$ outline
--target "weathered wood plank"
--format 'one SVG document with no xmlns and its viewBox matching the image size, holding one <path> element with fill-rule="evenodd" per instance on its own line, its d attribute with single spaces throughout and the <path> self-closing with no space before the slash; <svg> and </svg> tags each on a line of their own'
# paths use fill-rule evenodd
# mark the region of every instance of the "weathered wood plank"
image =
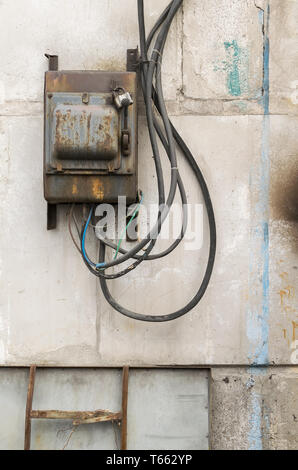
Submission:
<svg viewBox="0 0 298 470">
<path fill-rule="evenodd" d="M 121 419 L 121 413 L 115 413 L 108 410 L 82 411 L 73 411 L 51 410 L 31 410 L 31 418 L 36 419 L 57 419 L 64 420 L 62 419 L 71 420 L 77 420 L 83 423 L 87 420 L 92 420 L 92 422 L 109 421 L 107 420 Z"/>
<path fill-rule="evenodd" d="M 73 421 L 73 425 L 75 426 L 83 424 L 92 424 L 101 422 L 112 421 L 120 421 L 122 417 L 121 413 L 110 413 L 105 415 L 99 416 L 92 418 L 76 420 Z"/>
</svg>

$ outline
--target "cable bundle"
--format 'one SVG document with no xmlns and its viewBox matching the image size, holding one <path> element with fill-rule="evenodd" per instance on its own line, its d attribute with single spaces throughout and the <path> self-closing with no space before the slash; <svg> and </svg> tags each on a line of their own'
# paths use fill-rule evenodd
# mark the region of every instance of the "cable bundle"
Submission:
<svg viewBox="0 0 298 470">
<path fill-rule="evenodd" d="M 146 41 L 143 0 L 138 0 L 138 12 L 141 56 L 140 61 L 140 68 L 141 80 L 146 110 L 147 121 L 157 178 L 159 205 L 160 209 L 155 225 L 143 240 L 128 251 L 106 239 L 100 239 L 99 260 L 97 264 L 90 260 L 85 249 L 85 240 L 87 231 L 95 206 L 91 207 L 88 219 L 84 224 L 81 232 L 77 229 L 80 235 L 81 247 L 77 246 L 87 267 L 95 276 L 99 277 L 101 287 L 104 295 L 109 304 L 120 313 L 133 319 L 150 322 L 164 322 L 176 319 L 186 314 L 196 306 L 204 295 L 210 280 L 215 260 L 216 246 L 216 227 L 214 213 L 208 189 L 201 171 L 187 146 L 169 119 L 164 101 L 161 74 L 161 66 L 164 49 L 171 24 L 184 0 L 173 0 L 164 11 L 156 23 Z M 182 240 L 185 234 L 188 220 L 186 192 L 178 170 L 176 152 L 176 144 L 180 149 L 195 175 L 202 192 L 206 206 L 209 223 L 210 235 L 210 242 L 208 262 L 203 280 L 195 296 L 186 306 L 170 314 L 164 315 L 148 315 L 135 313 L 123 307 L 112 297 L 107 285 L 107 280 L 116 279 L 130 272 L 143 262 L 158 259 L 164 257 L 173 251 Z M 150 254 L 155 246 L 157 237 L 161 230 L 162 225 L 168 216 L 178 188 L 180 193 L 183 211 L 183 221 L 180 235 L 168 249 L 158 254 Z M 164 180 L 158 143 L 158 138 L 164 148 L 170 163 L 170 187 L 167 198 L 165 194 Z M 120 272 L 113 274 L 106 274 L 107 269 L 121 264 L 128 260 L 135 260 L 130 266 Z M 116 255 L 111 262 L 105 262 L 106 245 L 123 254 L 118 259 Z M 154 113 L 154 107 L 158 112 L 164 126 L 160 125 Z M 148 54 L 152 43 L 153 47 L 149 60 Z"/>
</svg>

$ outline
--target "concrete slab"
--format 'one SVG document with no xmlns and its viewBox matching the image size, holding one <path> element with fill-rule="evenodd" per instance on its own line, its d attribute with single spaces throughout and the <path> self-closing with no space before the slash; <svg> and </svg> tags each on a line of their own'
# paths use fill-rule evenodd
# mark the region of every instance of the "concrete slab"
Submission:
<svg viewBox="0 0 298 470">
<path fill-rule="evenodd" d="M 189 112 L 197 110 L 199 113 L 214 114 L 230 113 L 234 114 L 257 113 L 261 111 L 257 101 L 262 95 L 263 67 L 263 46 L 264 36 L 262 31 L 263 19 L 258 8 L 253 0 L 204 0 L 199 2 L 191 0 L 184 4 L 183 53 L 183 93 L 185 100 L 184 107 Z M 225 103 L 220 103 L 222 99 Z"/>
<path fill-rule="evenodd" d="M 133 0 L 127 0 L 117 5 L 117 15 L 110 0 L 97 1 L 90 0 L 86 2 L 67 0 L 62 3 L 57 0 L 43 3 L 42 9 L 39 1 L 32 0 L 26 4 L 21 0 L 16 0 L 13 4 L 6 0 L 0 6 L 1 17 L 6 19 L 5 27 L 1 29 L 0 53 L 3 58 L 3 66 L 0 73 L 0 103 L 19 101 L 41 102 L 43 98 L 43 74 L 47 69 L 47 60 L 43 55 L 47 53 L 59 55 L 61 70 L 125 70 L 126 62 L 126 49 L 138 46 L 137 3 Z M 181 55 L 179 27 L 179 15 L 170 33 L 165 62 L 166 99 L 176 100 L 176 91 L 181 87 Z M 159 0 L 148 4 L 149 14 L 148 29 L 152 26 L 167 4 L 167 0 Z"/>
<path fill-rule="evenodd" d="M 252 368 L 245 370 L 240 368 L 212 369 L 212 416 L 211 420 L 212 450 L 297 450 L 297 415 L 298 411 L 297 394 L 297 386 L 298 372 L 297 368 L 272 368 Z"/>
<path fill-rule="evenodd" d="M 270 112 L 273 114 L 298 114 L 298 34 L 296 26 L 296 22 L 298 13 L 298 3 L 294 0 L 270 0 L 270 7 L 270 82 L 271 94 L 270 101 Z"/>
</svg>

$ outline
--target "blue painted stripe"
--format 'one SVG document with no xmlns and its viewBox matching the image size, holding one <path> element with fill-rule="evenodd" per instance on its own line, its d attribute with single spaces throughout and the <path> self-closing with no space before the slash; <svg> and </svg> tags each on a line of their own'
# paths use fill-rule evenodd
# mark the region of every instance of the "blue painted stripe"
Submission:
<svg viewBox="0 0 298 470">
<path fill-rule="evenodd" d="M 262 280 L 262 299 L 261 306 L 255 305 L 253 301 L 248 312 L 247 321 L 247 336 L 250 343 L 250 360 L 255 367 L 250 367 L 251 380 L 254 380 L 254 376 L 259 376 L 266 373 L 269 362 L 269 288 L 270 283 L 269 274 L 269 207 L 270 173 L 270 157 L 269 148 L 270 126 L 269 106 L 270 102 L 270 74 L 269 65 L 270 47 L 269 34 L 270 5 L 267 9 L 267 22 L 265 26 L 265 12 L 261 11 L 261 22 L 264 29 L 264 52 L 263 61 L 264 65 L 262 102 L 264 113 L 262 128 L 262 145 L 260 166 L 257 177 L 254 170 L 251 176 L 251 189 L 256 180 L 260 188 L 255 188 L 259 194 L 259 202 L 255 205 L 254 224 L 252 232 L 250 274 L 250 296 L 258 298 L 258 282 L 257 278 L 261 272 Z M 249 422 L 248 445 L 250 450 L 263 450 L 262 418 L 263 411 L 262 396 L 251 387 L 250 405 L 251 409 Z M 270 426 L 268 414 L 265 416 L 266 426 Z"/>
</svg>

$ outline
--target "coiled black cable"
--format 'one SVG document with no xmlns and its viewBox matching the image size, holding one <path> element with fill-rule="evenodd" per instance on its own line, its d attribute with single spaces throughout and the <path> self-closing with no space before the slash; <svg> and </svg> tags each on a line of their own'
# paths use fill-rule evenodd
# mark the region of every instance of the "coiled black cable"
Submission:
<svg viewBox="0 0 298 470">
<path fill-rule="evenodd" d="M 105 264 L 105 257 L 106 245 L 115 249 L 116 245 L 107 240 L 100 240 L 99 261 L 100 269 L 94 268 L 83 258 L 86 265 L 90 271 L 100 279 L 100 284 L 104 295 L 109 304 L 120 313 L 132 319 L 150 322 L 167 322 L 178 318 L 186 314 L 196 306 L 204 295 L 210 280 L 214 265 L 216 250 L 216 227 L 214 213 L 209 191 L 201 171 L 195 159 L 187 146 L 169 119 L 167 112 L 163 95 L 161 76 L 161 61 L 169 30 L 175 16 L 184 0 L 172 0 L 158 20 L 146 40 L 143 0 L 138 0 L 138 11 L 141 55 L 140 62 L 141 79 L 146 111 L 149 134 L 153 153 L 158 184 L 159 212 L 155 226 L 145 238 L 129 251 L 119 248 L 123 256 Z M 112 297 L 107 285 L 107 280 L 119 278 L 137 267 L 141 262 L 164 257 L 175 249 L 184 237 L 187 223 L 187 200 L 183 182 L 179 174 L 177 163 L 175 141 L 196 177 L 204 198 L 209 222 L 210 238 L 209 256 L 204 277 L 199 289 L 191 301 L 184 307 L 170 314 L 164 315 L 150 315 L 135 313 L 123 307 Z M 173 203 L 177 188 L 179 188 L 183 211 L 183 222 L 180 237 L 166 250 L 162 254 L 150 255 L 155 245 L 157 237 Z M 164 181 L 157 138 L 159 138 L 166 151 L 171 167 L 170 189 L 167 198 L 165 196 Z M 118 273 L 109 275 L 104 272 L 109 268 L 118 265 L 130 259 L 136 260 L 131 266 Z M 154 105 L 163 123 L 164 132 L 154 114 Z M 148 51 L 156 33 L 157 35 L 151 55 L 148 61 Z M 86 225 L 82 228 L 81 241 L 81 249 L 83 235 Z M 140 250 L 144 250 L 142 254 L 138 254 Z"/>
</svg>

